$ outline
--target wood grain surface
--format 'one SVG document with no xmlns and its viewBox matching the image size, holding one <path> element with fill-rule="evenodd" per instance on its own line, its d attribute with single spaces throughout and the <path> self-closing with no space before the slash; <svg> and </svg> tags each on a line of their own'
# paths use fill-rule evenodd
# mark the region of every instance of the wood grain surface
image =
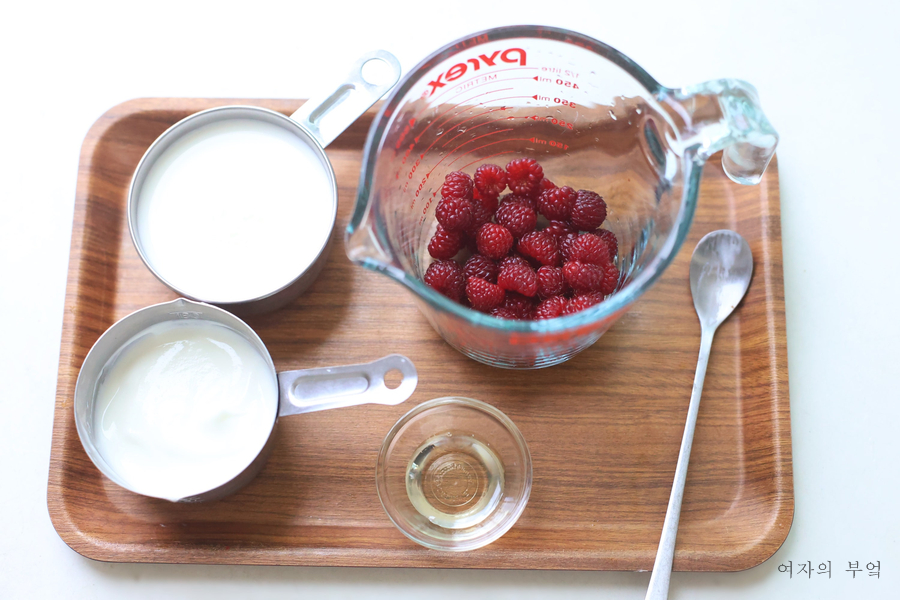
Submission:
<svg viewBox="0 0 900 600">
<path fill-rule="evenodd" d="M 78 370 L 91 345 L 114 321 L 143 306 L 177 297 L 141 264 L 128 234 L 124 207 L 131 174 L 148 145 L 171 124 L 197 110 L 233 103 L 260 105 L 289 114 L 301 102 L 280 100 L 145 99 L 111 108 L 89 131 L 81 152 L 62 338 L 48 492 L 50 517 L 63 540 L 79 553 L 98 560 L 138 562 L 619 570 L 652 569 L 687 411 L 700 334 L 687 283 L 690 254 L 699 237 L 716 228 L 734 228 L 748 239 L 756 266 L 747 298 L 717 333 L 708 370 L 687 481 L 674 566 L 681 571 L 726 571 L 750 568 L 769 558 L 785 540 L 793 518 L 792 470 L 777 164 L 773 163 L 760 186 L 742 187 L 728 180 L 715 159 L 706 166 L 693 229 L 679 255 L 660 280 L 599 342 L 564 365 L 538 371 L 512 372 L 484 366 L 455 352 L 433 331 L 406 291 L 385 277 L 351 265 L 343 250 L 343 232 L 355 200 L 363 143 L 374 112 L 370 111 L 327 149 L 339 183 L 339 211 L 330 262 L 309 291 L 281 311 L 246 319 L 267 345 L 279 370 L 320 367 L 367 361 L 395 351 L 411 358 L 419 370 L 419 388 L 403 406 L 364 406 L 287 418 L 279 424 L 275 449 L 261 474 L 238 494 L 210 504 L 174 504 L 129 493 L 102 476 L 83 451 L 76 432 L 72 402 Z M 376 457 L 385 434 L 401 415 L 422 401 L 448 395 L 472 396 L 499 407 L 519 426 L 533 455 L 534 481 L 530 502 L 518 523 L 496 543 L 471 553 L 446 554 L 419 547 L 394 528 L 379 504 L 374 481 Z"/>
</svg>

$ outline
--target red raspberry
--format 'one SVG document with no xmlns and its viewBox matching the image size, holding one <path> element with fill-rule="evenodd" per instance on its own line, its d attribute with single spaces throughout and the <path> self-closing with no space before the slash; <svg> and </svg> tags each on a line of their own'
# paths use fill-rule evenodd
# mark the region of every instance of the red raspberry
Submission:
<svg viewBox="0 0 900 600">
<path fill-rule="evenodd" d="M 522 265 L 510 264 L 500 270 L 497 281 L 498 285 L 505 290 L 518 292 L 525 296 L 532 297 L 536 294 L 538 285 L 536 273 L 530 266 Z"/>
<path fill-rule="evenodd" d="M 535 199 L 528 196 L 511 193 L 501 197 L 499 202 L 501 206 L 506 203 L 511 202 L 518 202 L 527 206 L 537 212 L 537 203 Z"/>
<path fill-rule="evenodd" d="M 491 315 L 498 318 L 512 320 L 518 320 L 517 315 L 510 309 L 504 306 L 500 306 L 492 309 L 490 312 Z"/>
<path fill-rule="evenodd" d="M 558 242 L 559 249 L 563 260 L 566 261 L 572 260 L 571 251 L 574 243 L 578 236 L 577 232 L 572 232 L 559 237 Z"/>
<path fill-rule="evenodd" d="M 571 244 L 570 251 L 570 260 L 597 265 L 604 265 L 609 263 L 609 249 L 605 241 L 599 236 L 590 233 L 580 234 Z"/>
<path fill-rule="evenodd" d="M 544 298 L 561 295 L 565 292 L 566 284 L 564 275 L 561 268 L 548 266 L 542 266 L 537 271 L 537 292 L 539 297 Z"/>
<path fill-rule="evenodd" d="M 466 173 L 459 171 L 454 171 L 447 175 L 441 188 L 441 195 L 445 198 L 449 197 L 460 198 L 471 200 L 473 199 L 473 181 Z"/>
<path fill-rule="evenodd" d="M 578 197 L 578 193 L 572 188 L 568 186 L 558 187 L 542 192 L 538 199 L 538 209 L 541 214 L 551 220 L 568 220 L 573 207 Z"/>
<path fill-rule="evenodd" d="M 451 259 L 462 249 L 465 244 L 465 234 L 458 232 L 451 232 L 446 230 L 438 223 L 437 230 L 428 245 L 428 250 L 431 256 L 437 259 Z"/>
<path fill-rule="evenodd" d="M 493 283 L 497 283 L 497 277 L 499 272 L 499 268 L 494 261 L 480 254 L 473 254 L 466 262 L 463 268 L 463 274 L 466 279 L 477 277 Z"/>
<path fill-rule="evenodd" d="M 566 221 L 551 220 L 547 227 L 543 229 L 544 232 L 554 236 L 558 239 L 562 236 L 568 233 L 572 233 L 573 231 Z"/>
<path fill-rule="evenodd" d="M 513 253 L 503 258 L 499 263 L 499 269 L 501 270 L 509 265 L 515 264 L 518 265 L 530 266 L 530 264 L 525 257 L 518 254 Z"/>
<path fill-rule="evenodd" d="M 514 193 L 524 195 L 531 195 L 535 193 L 539 190 L 543 172 L 541 165 L 531 158 L 515 159 L 506 165 L 506 170 L 508 178 L 507 184 Z"/>
<path fill-rule="evenodd" d="M 515 292 L 507 292 L 502 307 L 514 314 L 516 319 L 523 320 L 533 320 L 535 306 L 532 299 Z"/>
<path fill-rule="evenodd" d="M 557 187 L 553 182 L 545 178 L 541 180 L 539 188 L 539 193 L 547 190 L 552 189 Z"/>
<path fill-rule="evenodd" d="M 603 229 L 600 229 L 594 232 L 606 242 L 609 249 L 610 262 L 615 262 L 618 249 L 618 242 L 616 237 L 612 231 Z"/>
<path fill-rule="evenodd" d="M 576 261 L 569 261 L 564 265 L 563 270 L 566 281 L 573 290 L 577 293 L 596 291 L 602 287 L 605 274 L 605 268 L 601 266 L 583 263 Z"/>
<path fill-rule="evenodd" d="M 534 317 L 535 320 L 554 318 L 562 315 L 568 303 L 568 300 L 562 296 L 554 296 L 544 300 L 539 304 L 535 310 Z"/>
<path fill-rule="evenodd" d="M 607 295 L 613 293 L 618 283 L 619 276 L 619 272 L 616 266 L 611 263 L 604 265 L 604 273 L 599 290 L 602 294 Z"/>
<path fill-rule="evenodd" d="M 514 237 L 519 238 L 530 231 L 534 230 L 537 224 L 537 216 L 534 210 L 522 203 L 518 202 L 506 202 L 498 208 L 495 217 L 497 223 L 507 228 Z"/>
<path fill-rule="evenodd" d="M 479 193 L 482 198 L 488 198 L 496 200 L 502 192 L 506 189 L 507 181 L 507 173 L 500 167 L 493 164 L 483 164 L 476 169 L 474 176 L 474 184 Z"/>
<path fill-rule="evenodd" d="M 433 288 L 440 293 L 457 302 L 462 299 L 465 289 L 462 269 L 456 261 L 450 260 L 436 260 L 430 264 L 425 274 L 424 279 L 425 283 Z"/>
<path fill-rule="evenodd" d="M 600 303 L 603 299 L 602 295 L 595 293 L 577 295 L 568 301 L 567 305 L 563 311 L 563 315 L 569 315 L 583 310 Z"/>
<path fill-rule="evenodd" d="M 477 246 L 480 253 L 490 258 L 499 259 L 505 256 L 509 251 L 512 246 L 514 240 L 512 235 L 506 228 L 501 225 L 490 223 L 485 223 L 478 231 L 476 237 Z"/>
<path fill-rule="evenodd" d="M 505 296 L 504 290 L 497 285 L 486 281 L 480 278 L 472 277 L 466 283 L 466 294 L 473 308 L 480 311 L 487 312 L 496 307 L 502 304 Z"/>
<path fill-rule="evenodd" d="M 498 202 L 498 198 L 484 197 L 476 187 L 473 191 L 473 201 L 479 202 L 483 204 L 486 210 L 492 214 L 497 208 Z"/>
<path fill-rule="evenodd" d="M 519 241 L 518 246 L 518 251 L 524 255 L 533 259 L 544 265 L 556 266 L 559 262 L 560 258 L 556 240 L 553 236 L 541 231 L 526 233 Z"/>
<path fill-rule="evenodd" d="M 471 222 L 466 231 L 470 236 L 474 237 L 480 227 L 486 223 L 490 222 L 493 215 L 493 210 L 482 202 L 477 200 L 472 200 L 473 209 Z"/>
<path fill-rule="evenodd" d="M 577 198 L 571 211 L 571 222 L 576 229 L 589 231 L 597 229 L 607 217 L 607 207 L 603 198 L 594 192 L 587 190 L 579 190 L 577 193 Z"/>
<path fill-rule="evenodd" d="M 464 231 L 470 226 L 472 219 L 474 208 L 472 201 L 464 198 L 451 197 L 443 197 L 438 204 L 435 211 L 435 215 L 439 223 L 448 231 Z"/>
</svg>

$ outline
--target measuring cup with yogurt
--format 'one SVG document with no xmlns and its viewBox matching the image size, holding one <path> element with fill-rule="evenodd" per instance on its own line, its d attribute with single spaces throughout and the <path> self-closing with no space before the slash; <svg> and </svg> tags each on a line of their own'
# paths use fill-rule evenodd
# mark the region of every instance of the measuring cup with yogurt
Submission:
<svg viewBox="0 0 900 600">
<path fill-rule="evenodd" d="M 279 417 L 367 403 L 396 405 L 408 399 L 417 385 L 417 373 L 409 358 L 391 354 L 372 363 L 277 373 L 267 349 L 256 333 L 237 317 L 215 306 L 180 299 L 135 311 L 109 328 L 96 342 L 85 359 L 76 384 L 74 408 L 78 435 L 89 457 L 104 475 L 132 492 L 173 501 L 192 502 L 217 499 L 235 491 L 251 480 L 261 469 L 272 448 L 275 430 Z M 387 372 L 398 371 L 403 379 L 393 390 L 384 383 Z"/>
<path fill-rule="evenodd" d="M 595 342 L 656 281 L 675 256 L 689 232 L 705 161 L 721 150 L 724 172 L 739 184 L 758 184 L 773 154 L 779 138 L 762 111 L 755 88 L 744 81 L 724 79 L 682 88 L 665 88 L 628 57 L 600 41 L 575 32 L 552 27 L 526 25 L 496 28 L 470 35 L 435 51 L 407 74 L 390 95 L 369 130 L 354 215 L 346 231 L 345 246 L 351 261 L 394 278 L 414 294 L 422 312 L 444 340 L 468 356 L 490 365 L 511 368 L 540 368 L 564 362 Z M 501 165 L 525 157 L 536 159 L 556 185 L 595 191 L 605 197 L 609 212 L 604 226 L 618 237 L 617 266 L 621 276 L 615 293 L 599 304 L 565 317 L 533 321 L 501 319 L 458 304 L 422 282 L 431 259 L 426 248 L 438 225 L 435 214 L 444 177 L 457 169 L 471 175 L 483 162 Z"/>
<path fill-rule="evenodd" d="M 326 261 L 337 209 L 337 189 L 334 172 L 323 149 L 396 83 L 401 68 L 392 54 L 380 50 L 361 56 L 345 81 L 330 91 L 310 99 L 289 117 L 267 109 L 250 106 L 222 106 L 190 115 L 169 128 L 149 147 L 135 170 L 129 190 L 127 212 L 130 233 L 140 258 L 157 278 L 183 296 L 221 306 L 241 315 L 271 311 L 293 300 L 311 284 Z M 380 81 L 369 81 L 365 75 L 375 63 L 389 71 Z"/>
</svg>

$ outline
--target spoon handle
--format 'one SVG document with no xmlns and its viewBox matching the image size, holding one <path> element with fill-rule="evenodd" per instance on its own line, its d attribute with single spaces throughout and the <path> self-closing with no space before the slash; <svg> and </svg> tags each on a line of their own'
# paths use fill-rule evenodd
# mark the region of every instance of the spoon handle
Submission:
<svg viewBox="0 0 900 600">
<path fill-rule="evenodd" d="M 669 500 L 661 537 L 651 577 L 648 591 L 645 600 L 667 600 L 682 501 L 696 421 L 711 347 L 715 329 L 708 330 L 705 326 L 702 330 L 698 361 L 684 433 L 678 458 L 674 481 Z"/>
</svg>

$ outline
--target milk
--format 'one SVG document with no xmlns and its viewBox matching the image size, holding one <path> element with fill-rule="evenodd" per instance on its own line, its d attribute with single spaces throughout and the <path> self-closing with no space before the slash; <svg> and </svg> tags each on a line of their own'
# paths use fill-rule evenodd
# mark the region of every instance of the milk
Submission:
<svg viewBox="0 0 900 600">
<path fill-rule="evenodd" d="M 330 175 L 314 151 L 297 136 L 277 125 L 253 119 L 231 119 L 207 124 L 175 141 L 154 163 L 145 180 L 137 200 L 137 229 L 145 256 L 154 269 L 173 286 L 198 299 L 221 303 L 248 300 L 276 291 L 293 280 L 312 264 L 330 235 L 334 208 Z"/>
<path fill-rule="evenodd" d="M 252 462 L 267 441 L 275 420 L 278 402 L 277 380 L 267 360 L 249 341 L 229 328 L 202 319 L 155 324 L 131 340 L 105 367 L 95 390 L 93 433 L 95 445 L 108 464 L 129 488 L 141 494 L 176 500 L 212 489 L 234 477 Z"/>
</svg>

